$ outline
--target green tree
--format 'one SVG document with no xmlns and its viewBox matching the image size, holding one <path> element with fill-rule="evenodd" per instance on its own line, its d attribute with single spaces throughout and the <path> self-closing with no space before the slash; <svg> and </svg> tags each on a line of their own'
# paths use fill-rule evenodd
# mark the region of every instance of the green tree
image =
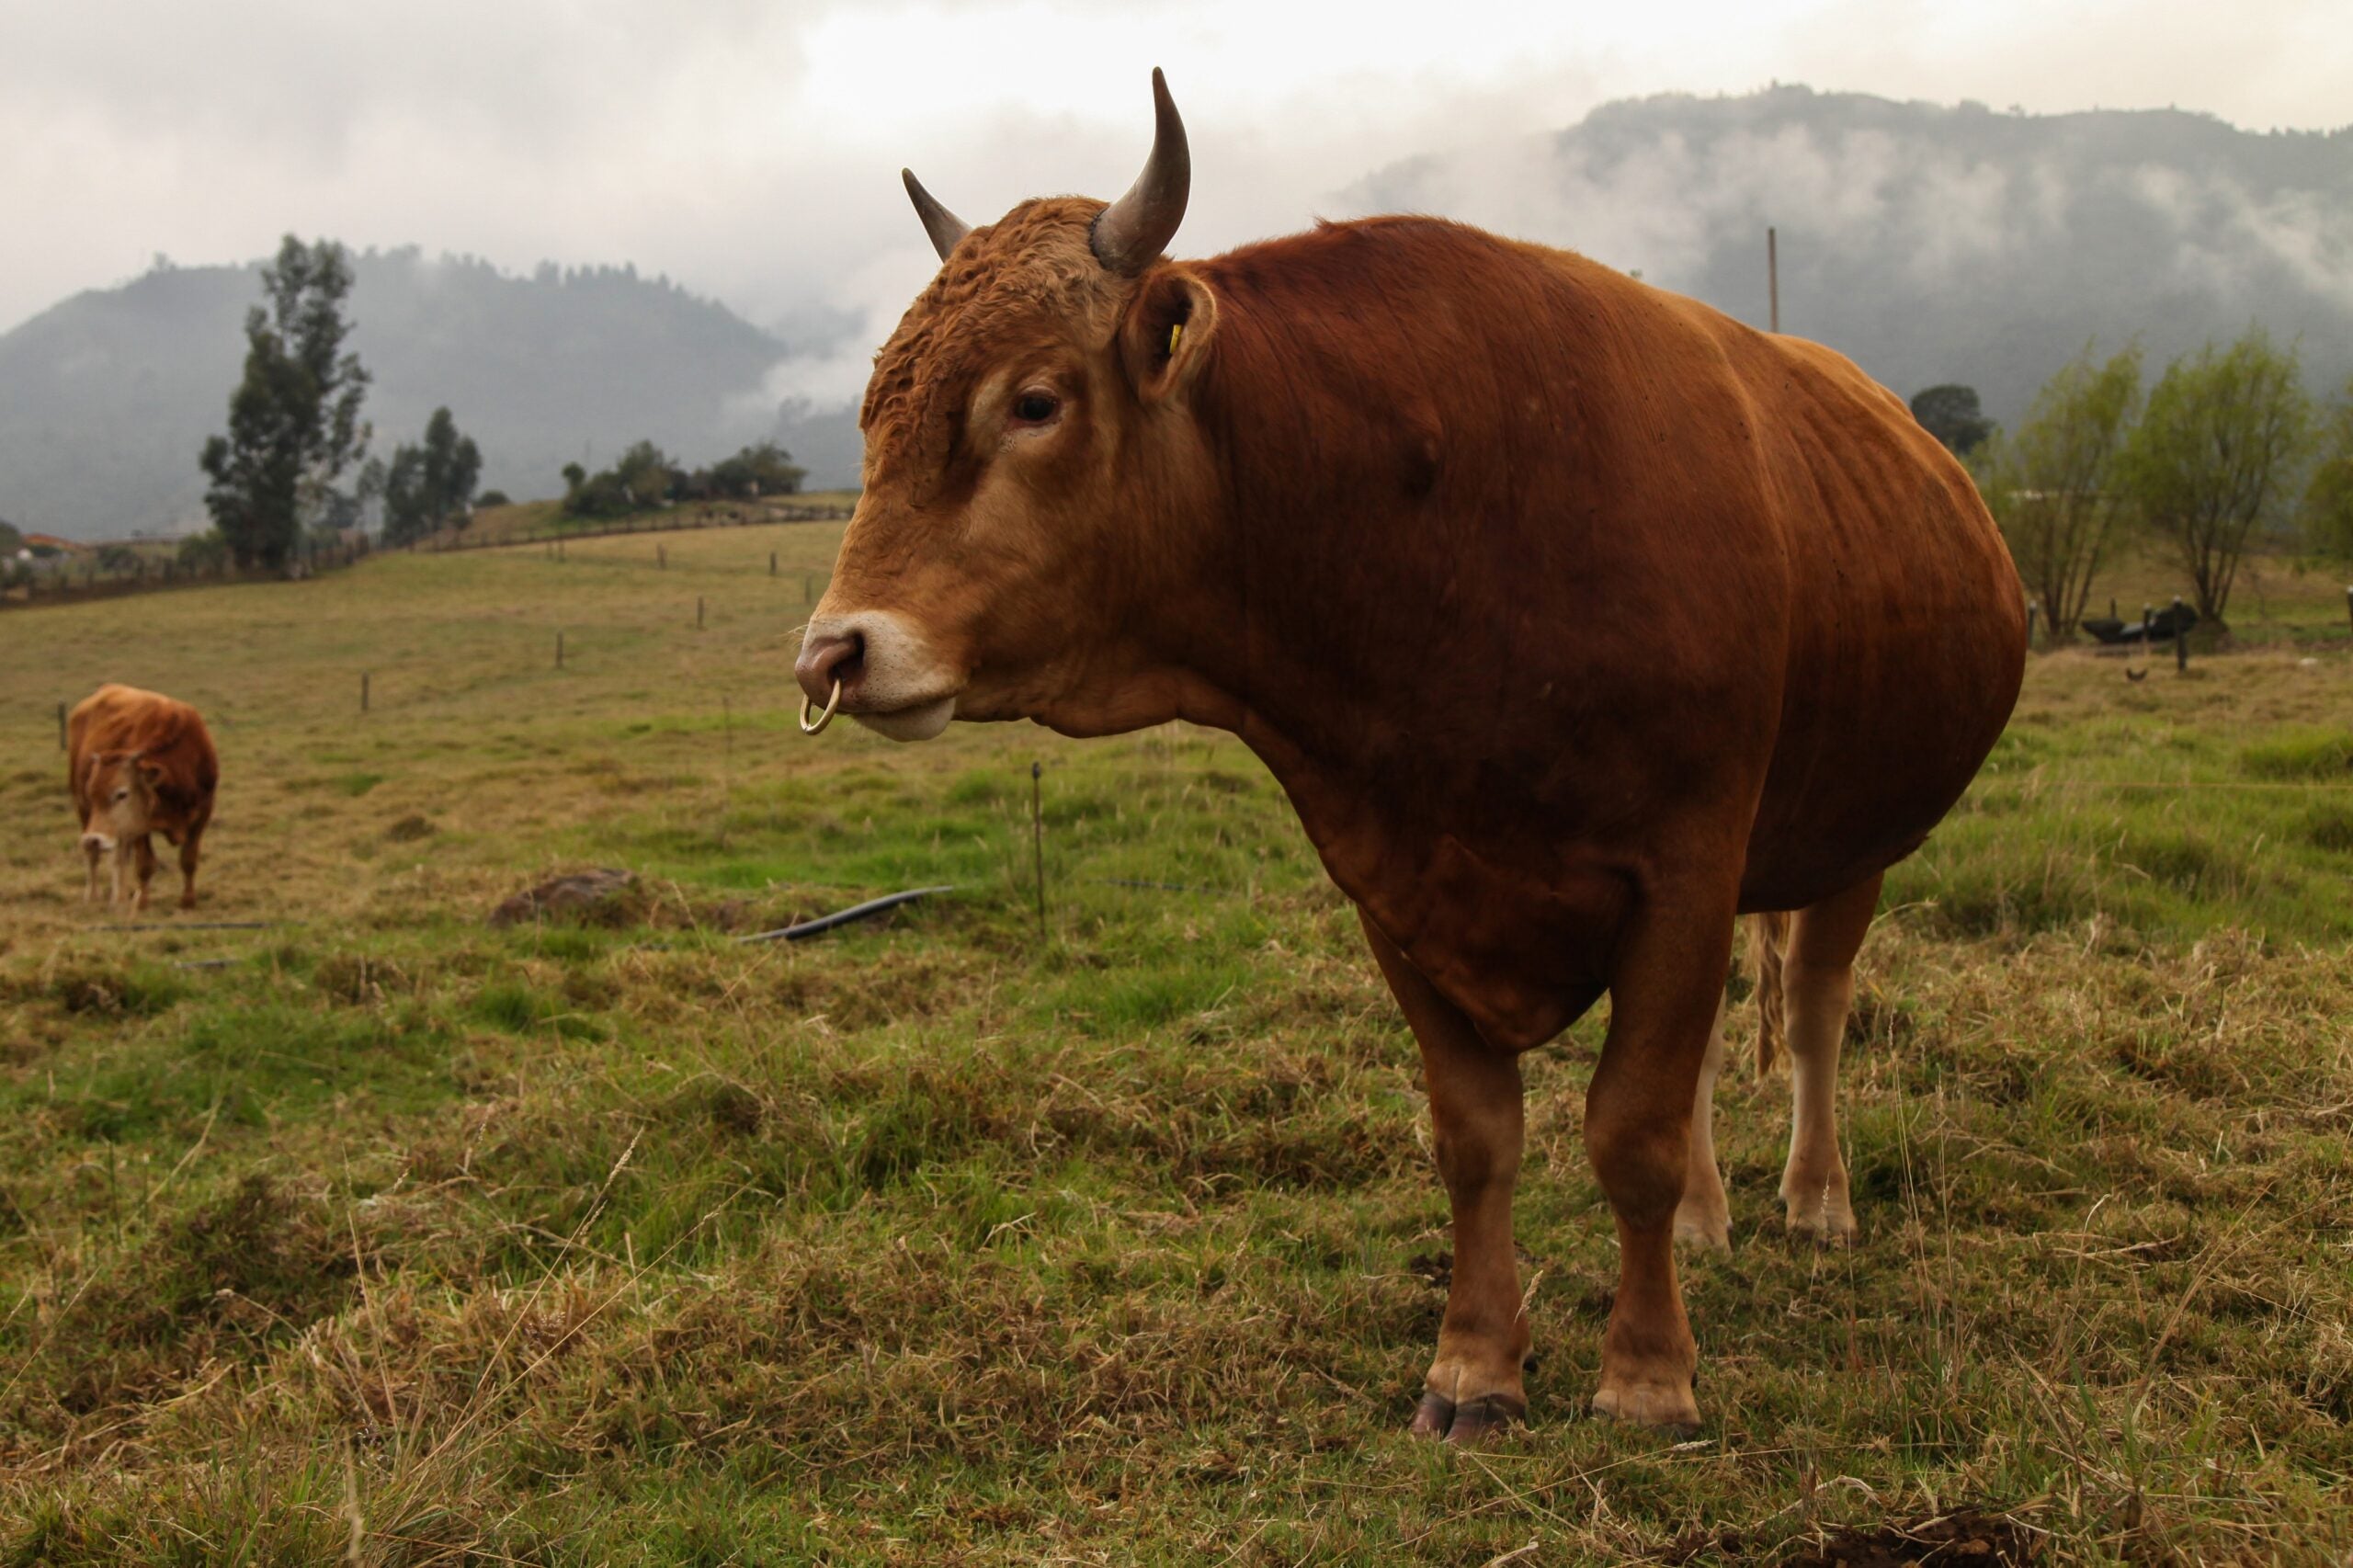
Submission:
<svg viewBox="0 0 2353 1568">
<path fill-rule="evenodd" d="M 665 453 L 651 440 L 640 440 L 626 450 L 611 470 L 631 500 L 639 507 L 654 507 L 668 496 L 672 483 L 672 464 Z"/>
<path fill-rule="evenodd" d="M 459 432 L 448 407 L 440 407 L 430 417 L 421 442 L 398 445 L 381 480 L 384 512 L 383 538 L 388 545 L 404 545 L 462 517 L 473 496 L 483 461 L 475 442 Z"/>
<path fill-rule="evenodd" d="M 15 525 L 0 518 L 0 556 L 12 556 L 23 547 L 23 534 Z"/>
<path fill-rule="evenodd" d="M 747 496 L 795 494 L 807 470 L 791 462 L 790 453 L 772 440 L 743 448 L 737 454 L 716 464 L 710 472 L 711 487 L 719 495 Z"/>
<path fill-rule="evenodd" d="M 475 441 L 459 433 L 449 410 L 445 406 L 436 409 L 428 421 L 422 446 L 422 482 L 437 526 L 464 516 L 475 494 L 483 460 Z"/>
<path fill-rule="evenodd" d="M 310 246 L 290 233 L 262 279 L 267 308 L 255 307 L 245 321 L 248 349 L 243 380 L 231 394 L 227 434 L 207 439 L 199 462 L 210 479 L 205 503 L 237 563 L 280 567 L 291 557 L 307 524 L 332 512 L 337 498 L 334 483 L 366 446 L 369 432 L 359 417 L 369 374 L 344 346 L 351 327 L 344 310 L 353 278 L 343 247 L 324 239 Z"/>
<path fill-rule="evenodd" d="M 2083 615 L 2092 583 L 2113 540 L 2123 508 L 2116 471 L 2141 394 L 2143 358 L 2137 345 L 2098 363 L 2090 346 L 2050 380 L 2038 394 L 2025 421 L 2013 435 L 1997 435 L 1977 450 L 1975 466 L 1990 508 L 1999 523 L 2023 581 L 2041 605 L 2054 640 L 2071 637 Z"/>
<path fill-rule="evenodd" d="M 2221 626 L 2246 542 L 2257 526 L 2278 521 L 2290 476 L 2309 439 L 2313 414 L 2294 348 L 2280 351 L 2258 325 L 2224 349 L 2208 347 L 2173 361 L 2149 396 L 2146 411 L 2127 445 L 2119 475 L 2127 496 L 2191 581 L 2200 619 Z"/>
<path fill-rule="evenodd" d="M 1972 387 L 1948 383 L 1926 388 L 1912 398 L 1909 405 L 1917 422 L 1956 456 L 1967 457 L 1995 434 L 1995 425 L 1983 415 L 1979 395 Z"/>
<path fill-rule="evenodd" d="M 2330 405 L 2322 426 L 2317 463 L 2302 499 L 2302 524 L 2307 543 L 2318 551 L 2343 556 L 2353 556 L 2353 380 L 2349 381 Z"/>
</svg>

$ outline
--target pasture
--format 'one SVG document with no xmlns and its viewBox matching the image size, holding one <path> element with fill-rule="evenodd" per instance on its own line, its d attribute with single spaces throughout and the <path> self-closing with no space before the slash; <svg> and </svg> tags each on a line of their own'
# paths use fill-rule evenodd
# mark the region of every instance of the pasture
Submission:
<svg viewBox="0 0 2353 1568">
<path fill-rule="evenodd" d="M 2353 1533 L 2353 665 L 2338 584 L 2272 572 L 2240 628 L 2256 649 L 2126 682 L 2115 658 L 2037 657 L 2018 719 L 1963 806 L 1891 880 L 1848 1034 L 1845 1125 L 1862 1243 L 1821 1253 L 1779 1233 L 1787 1079 L 1749 1071 L 1743 1007 L 1718 1104 L 1735 1251 L 1685 1261 L 1707 1428 L 1686 1444 L 1583 1418 L 1616 1260 L 1577 1127 L 1599 1018 L 1534 1055 L 1518 1229 L 1537 1340 L 1532 1427 L 1479 1452 L 1444 1452 L 1404 1435 L 1443 1298 L 1448 1244 L 1411 1040 L 1277 790 L 1237 742 L 1184 728 L 1086 744 L 997 725 L 903 749 L 844 723 L 815 742 L 793 733 L 792 639 L 837 524 L 665 535 L 540 550 L 379 558 L 329 577 L 0 614 L 0 1562 L 1685 1563 L 1914 1561 L 1954 1509 L 1980 1509 L 1970 1562 L 2338 1562 Z M 126 916 L 84 904 L 53 710 L 108 678 L 169 691 L 205 711 L 225 769 L 198 912 Z M 602 922 L 487 926 L 497 902 L 555 869 L 628 867 L 638 895 Z M 730 936 L 936 881 L 959 892 L 809 944 L 741 946 Z M 1042 762 L 1046 921 L 1031 884 L 1030 762 Z M 2142 567 L 2115 586 L 2133 605 L 2165 583 Z"/>
</svg>

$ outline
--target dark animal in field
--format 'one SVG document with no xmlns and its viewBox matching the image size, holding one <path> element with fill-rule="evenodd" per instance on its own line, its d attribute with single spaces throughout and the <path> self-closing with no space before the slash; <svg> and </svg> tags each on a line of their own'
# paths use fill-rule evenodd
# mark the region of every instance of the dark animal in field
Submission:
<svg viewBox="0 0 2353 1568">
<path fill-rule="evenodd" d="M 217 752 L 199 714 L 185 702 L 133 687 L 108 683 L 75 707 L 68 720 L 69 785 L 81 827 L 80 846 L 87 861 L 87 898 L 100 902 L 100 858 L 112 855 L 112 881 L 104 897 L 144 911 L 157 861 L 150 835 L 159 834 L 178 848 L 183 883 L 179 906 L 194 908 L 200 839 L 212 815 L 219 775 Z"/>
<path fill-rule="evenodd" d="M 2086 618 L 2079 622 L 2083 630 L 2103 645 L 2125 645 L 2167 642 L 2194 629 L 2200 620 L 2196 609 L 2177 603 L 2151 616 L 2145 620 L 2126 621 L 2113 618 Z"/>
<path fill-rule="evenodd" d="M 949 721 L 1031 719 L 1076 736 L 1185 720 L 1237 733 L 1281 782 L 1334 881 L 1358 903 L 1368 941 L 1420 1043 L 1456 1241 L 1449 1298 L 1415 1427 L 1461 1441 L 1521 1415 L 1530 1335 L 1515 1272 L 1510 1202 L 1523 1147 L 1520 1053 L 1552 1038 L 1608 992 L 1614 1006 L 1584 1118 L 1589 1157 L 1615 1214 L 1621 1258 L 1594 1408 L 1670 1428 L 1693 1426 L 1696 1349 L 1675 1273 L 1674 1236 L 1723 1244 L 1726 1207 L 1706 1128 L 1734 921 L 1742 911 L 1796 911 L 1776 954 L 1798 1106 L 1783 1193 L 1792 1228 L 1835 1240 L 1853 1229 L 1831 1099 L 1855 957 L 1887 867 L 1913 851 L 1961 795 L 2011 712 L 2026 651 L 2023 595 L 1999 535 L 1966 473 L 1890 393 L 1830 349 L 1752 328 L 1578 256 L 1425 217 L 1339 222 L 1199 262 L 1164 257 L 1188 200 L 1184 130 L 1156 73 L 1157 140 L 1142 176 L 1121 199 L 1038 199 L 970 229 L 906 177 L 943 266 L 880 353 L 863 405 L 865 487 L 796 665 L 806 696 L 900 739 L 936 735 Z"/>
</svg>

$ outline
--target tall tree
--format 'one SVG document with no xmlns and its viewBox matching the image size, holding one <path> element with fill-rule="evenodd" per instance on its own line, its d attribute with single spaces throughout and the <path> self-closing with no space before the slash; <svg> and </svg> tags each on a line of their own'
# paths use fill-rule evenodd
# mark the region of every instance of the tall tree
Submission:
<svg viewBox="0 0 2353 1568">
<path fill-rule="evenodd" d="M 475 441 L 459 433 L 449 407 L 438 407 L 429 418 L 423 441 L 422 479 L 437 526 L 463 514 L 474 496 L 483 461 Z"/>
<path fill-rule="evenodd" d="M 1957 456 L 1968 457 L 1995 433 L 1995 424 L 1984 415 L 1978 392 L 1972 387 L 1957 384 L 1939 384 L 1916 392 L 1908 404 L 1918 423 Z"/>
<path fill-rule="evenodd" d="M 2246 542 L 2257 525 L 2278 521 L 2291 473 L 2309 440 L 2313 412 L 2294 349 L 2279 350 L 2256 325 L 2225 349 L 2208 347 L 2173 361 L 2150 394 L 2145 413 L 2126 448 L 2120 475 L 2128 496 L 2191 581 L 2200 619 L 2221 625 Z"/>
<path fill-rule="evenodd" d="M 2353 556 L 2353 380 L 2349 381 L 2327 409 L 2323 426 L 2317 463 L 2303 497 L 2302 519 L 2306 540 L 2314 549 L 2335 555 Z"/>
<path fill-rule="evenodd" d="M 475 441 L 459 432 L 447 406 L 435 409 L 421 442 L 398 444 L 381 482 L 384 507 L 384 538 L 386 544 L 402 545 L 432 532 L 463 514 L 474 495 L 483 461 Z"/>
<path fill-rule="evenodd" d="M 292 555 L 306 525 L 337 511 L 335 482 L 366 446 L 369 432 L 359 416 L 369 375 L 344 345 L 351 327 L 344 310 L 353 279 L 348 258 L 340 245 L 325 239 L 309 246 L 290 233 L 262 279 L 267 307 L 250 310 L 245 327 L 248 347 L 243 379 L 230 398 L 228 434 L 208 438 L 199 460 L 210 482 L 205 502 L 238 564 L 279 567 Z"/>
<path fill-rule="evenodd" d="M 2123 506 L 2117 485 L 2117 467 L 2141 393 L 2142 353 L 2136 345 L 2099 363 L 2089 346 L 2040 391 L 2025 421 L 2013 435 L 1996 435 L 1977 454 L 1981 483 L 2027 586 L 2041 604 L 2054 640 L 2071 637 L 2084 612 L 2094 578 L 2116 534 Z"/>
</svg>

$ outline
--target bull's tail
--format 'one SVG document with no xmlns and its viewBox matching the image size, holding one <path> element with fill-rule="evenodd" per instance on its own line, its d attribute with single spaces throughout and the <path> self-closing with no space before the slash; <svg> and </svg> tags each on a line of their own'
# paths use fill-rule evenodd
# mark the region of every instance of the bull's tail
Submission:
<svg viewBox="0 0 2353 1568">
<path fill-rule="evenodd" d="M 1749 960 L 1754 974 L 1754 992 L 1758 1012 L 1756 1067 L 1760 1075 L 1771 1069 L 1785 1034 L 1783 961 L 1789 942 L 1792 917 L 1790 912 L 1768 912 L 1748 916 Z"/>
</svg>

